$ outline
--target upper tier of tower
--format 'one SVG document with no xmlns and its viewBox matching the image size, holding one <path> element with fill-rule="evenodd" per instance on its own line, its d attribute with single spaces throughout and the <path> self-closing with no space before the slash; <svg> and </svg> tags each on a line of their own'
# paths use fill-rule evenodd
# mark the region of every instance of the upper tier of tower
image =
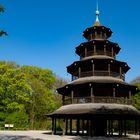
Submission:
<svg viewBox="0 0 140 140">
<path fill-rule="evenodd" d="M 106 28 L 105 26 L 95 26 L 88 28 L 83 32 L 83 36 L 89 41 L 96 40 L 105 40 L 109 38 L 112 34 L 112 30 L 111 32 L 110 28 Z"/>
<path fill-rule="evenodd" d="M 102 26 L 99 20 L 99 15 L 100 13 L 98 9 L 98 5 L 96 11 L 96 20 L 92 27 L 88 28 L 83 32 L 83 36 L 89 41 L 96 40 L 105 40 L 108 39 L 112 34 L 112 30 L 111 32 L 110 28 L 106 28 L 105 26 Z"/>
</svg>

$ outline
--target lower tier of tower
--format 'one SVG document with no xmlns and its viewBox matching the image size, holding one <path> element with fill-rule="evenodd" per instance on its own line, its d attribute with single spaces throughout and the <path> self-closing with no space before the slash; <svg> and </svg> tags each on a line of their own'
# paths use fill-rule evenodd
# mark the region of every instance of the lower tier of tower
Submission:
<svg viewBox="0 0 140 140">
<path fill-rule="evenodd" d="M 115 135 L 122 136 L 122 135 L 126 136 L 128 132 L 129 131 L 130 131 L 129 123 L 133 123 L 133 127 L 131 131 L 138 134 L 138 131 L 140 127 L 140 121 L 139 123 L 140 117 L 140 112 L 134 107 L 130 105 L 110 104 L 95 103 L 93 103 L 88 104 L 76 104 L 63 106 L 51 114 L 47 115 L 48 116 L 52 118 L 52 134 L 58 134 L 75 135 L 96 136 L 110 136 Z M 61 131 L 57 129 L 60 124 L 61 122 Z"/>
</svg>

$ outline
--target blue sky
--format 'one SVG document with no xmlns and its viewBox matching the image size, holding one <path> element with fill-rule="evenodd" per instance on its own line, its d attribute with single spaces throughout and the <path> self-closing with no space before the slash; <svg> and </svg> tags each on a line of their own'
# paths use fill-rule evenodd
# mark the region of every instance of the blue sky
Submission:
<svg viewBox="0 0 140 140">
<path fill-rule="evenodd" d="M 0 2 L 5 6 L 6 12 L 0 15 L 0 29 L 3 29 L 7 31 L 9 35 L 6 37 L 0 37 L 0 60 L 15 61 L 19 64 L 24 65 L 31 65 L 38 66 L 44 68 L 48 68 L 54 71 L 58 75 L 68 80 L 70 77 L 66 70 L 66 66 L 70 65 L 74 61 L 79 60 L 79 57 L 75 55 L 75 47 L 86 40 L 82 36 L 82 32 L 88 27 L 92 26 L 95 20 L 96 0 L 0 0 Z M 126 75 L 126 81 L 131 82 L 135 77 L 140 76 L 140 10 L 140 0 L 99 0 L 100 20 L 101 24 L 109 28 L 113 31 L 113 35 L 110 40 L 120 44 L 121 50 L 117 57 L 118 60 L 124 61 L 128 63 L 131 68 Z"/>
</svg>

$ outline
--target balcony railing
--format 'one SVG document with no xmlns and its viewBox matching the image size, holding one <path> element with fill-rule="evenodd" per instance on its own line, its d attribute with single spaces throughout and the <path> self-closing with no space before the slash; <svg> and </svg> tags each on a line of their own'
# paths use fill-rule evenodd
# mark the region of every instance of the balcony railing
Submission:
<svg viewBox="0 0 140 140">
<path fill-rule="evenodd" d="M 111 53 L 113 52 L 108 51 L 104 52 L 105 51 L 95 51 L 97 52 L 91 51 L 87 51 L 87 53 L 85 57 L 85 53 L 82 53 L 81 55 L 81 59 L 85 58 L 86 57 L 92 56 L 99 55 L 103 55 L 115 58 L 115 55 Z"/>
<path fill-rule="evenodd" d="M 63 104 L 66 105 L 71 104 L 75 104 L 90 103 L 112 103 L 121 104 L 130 105 L 134 105 L 135 102 L 134 99 L 130 99 L 123 97 L 113 97 L 109 96 L 103 97 L 96 96 L 92 97 L 75 97 L 72 99 L 73 98 L 68 98 L 64 100 Z"/>
<path fill-rule="evenodd" d="M 82 72 L 80 73 L 80 77 L 84 77 L 93 76 L 110 76 L 124 80 L 125 80 L 125 75 L 123 74 L 120 75 L 120 73 L 109 71 L 111 72 L 107 71 L 93 71 L 95 72 L 91 71 L 85 71 L 87 72 Z"/>
</svg>

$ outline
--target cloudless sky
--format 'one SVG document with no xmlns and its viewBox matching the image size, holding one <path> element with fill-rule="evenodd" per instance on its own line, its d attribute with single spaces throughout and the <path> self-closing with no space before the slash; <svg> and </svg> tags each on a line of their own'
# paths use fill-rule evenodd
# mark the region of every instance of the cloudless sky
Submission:
<svg viewBox="0 0 140 140">
<path fill-rule="evenodd" d="M 96 0 L 0 0 L 0 3 L 5 6 L 5 12 L 0 15 L 0 28 L 8 32 L 8 36 L 0 38 L 0 60 L 12 61 L 16 61 L 19 65 L 32 65 L 51 69 L 57 75 L 66 79 L 70 79 L 70 75 L 66 72 L 66 67 L 75 61 L 80 59 L 75 53 L 75 49 L 81 42 L 85 42 L 85 40 L 82 36 L 82 32 L 88 27 L 92 26 L 95 20 Z M 99 0 L 100 20 L 101 24 L 110 28 L 113 32 L 113 36 L 109 39 L 112 41 L 118 43 L 121 48 L 121 50 L 117 57 L 118 60 L 124 61 L 128 63 L 131 68 L 126 75 L 126 81 L 129 82 L 138 76 L 140 76 L 140 0 Z"/>
</svg>

